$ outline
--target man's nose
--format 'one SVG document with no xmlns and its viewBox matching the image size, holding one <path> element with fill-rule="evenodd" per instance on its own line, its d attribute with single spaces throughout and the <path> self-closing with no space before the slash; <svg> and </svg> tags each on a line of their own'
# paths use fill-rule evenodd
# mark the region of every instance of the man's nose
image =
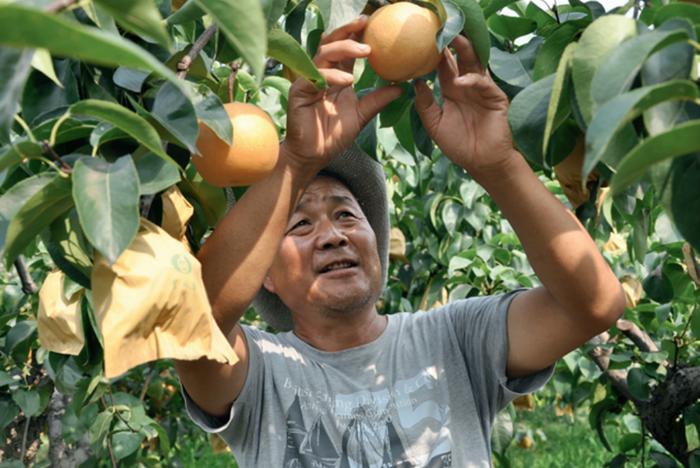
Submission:
<svg viewBox="0 0 700 468">
<path fill-rule="evenodd" d="M 330 220 L 324 220 L 319 227 L 317 242 L 318 247 L 322 249 L 328 249 L 336 247 L 341 247 L 347 245 L 348 239 L 344 231 L 337 226 Z"/>
</svg>

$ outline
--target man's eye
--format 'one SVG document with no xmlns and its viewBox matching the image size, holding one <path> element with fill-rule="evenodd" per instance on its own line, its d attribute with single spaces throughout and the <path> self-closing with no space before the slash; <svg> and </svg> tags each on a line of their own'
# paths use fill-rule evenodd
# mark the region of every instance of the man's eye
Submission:
<svg viewBox="0 0 700 468">
<path fill-rule="evenodd" d="M 308 220 L 304 219 L 303 219 L 294 224 L 290 229 L 290 232 L 300 227 L 310 224 Z"/>
<path fill-rule="evenodd" d="M 345 210 L 338 212 L 338 217 L 341 218 L 355 218 L 354 212 L 353 214 L 352 212 Z"/>
</svg>

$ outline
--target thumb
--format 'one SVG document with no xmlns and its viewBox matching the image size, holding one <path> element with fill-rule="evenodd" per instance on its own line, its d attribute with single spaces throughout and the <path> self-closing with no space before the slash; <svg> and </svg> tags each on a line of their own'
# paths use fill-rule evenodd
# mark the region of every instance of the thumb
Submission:
<svg viewBox="0 0 700 468">
<path fill-rule="evenodd" d="M 360 121 L 360 126 L 363 127 L 378 113 L 391 102 L 400 97 L 403 92 L 402 88 L 398 86 L 387 86 L 375 90 L 369 93 L 360 99 L 358 103 L 358 110 Z"/>
<path fill-rule="evenodd" d="M 442 117 L 442 111 L 435 101 L 432 91 L 430 89 L 424 81 L 416 81 L 415 86 L 416 95 L 415 106 L 417 112 L 423 124 L 431 139 L 435 140 L 437 128 Z"/>
</svg>

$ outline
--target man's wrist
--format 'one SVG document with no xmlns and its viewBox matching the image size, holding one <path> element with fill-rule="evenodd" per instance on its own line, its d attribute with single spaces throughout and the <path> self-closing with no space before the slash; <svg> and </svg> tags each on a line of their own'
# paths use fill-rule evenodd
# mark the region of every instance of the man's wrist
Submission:
<svg viewBox="0 0 700 468">
<path fill-rule="evenodd" d="M 499 190 L 517 182 L 517 179 L 526 174 L 532 174 L 532 170 L 521 154 L 517 150 L 513 149 L 512 151 L 500 158 L 498 164 L 483 167 L 477 170 L 468 171 L 475 181 L 476 181 L 489 192 L 493 190 Z"/>
</svg>

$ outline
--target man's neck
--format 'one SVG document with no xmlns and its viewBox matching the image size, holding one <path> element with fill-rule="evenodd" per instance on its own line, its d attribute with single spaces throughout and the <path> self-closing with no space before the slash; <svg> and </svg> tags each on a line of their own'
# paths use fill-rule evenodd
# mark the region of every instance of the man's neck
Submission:
<svg viewBox="0 0 700 468">
<path fill-rule="evenodd" d="M 321 317 L 295 320 L 294 325 L 294 333 L 302 340 L 317 349 L 330 352 L 348 349 L 363 345 L 372 342 L 380 336 L 387 326 L 388 318 L 377 313 L 373 306 L 370 310 L 362 313 L 345 315 L 325 314 Z"/>
</svg>

